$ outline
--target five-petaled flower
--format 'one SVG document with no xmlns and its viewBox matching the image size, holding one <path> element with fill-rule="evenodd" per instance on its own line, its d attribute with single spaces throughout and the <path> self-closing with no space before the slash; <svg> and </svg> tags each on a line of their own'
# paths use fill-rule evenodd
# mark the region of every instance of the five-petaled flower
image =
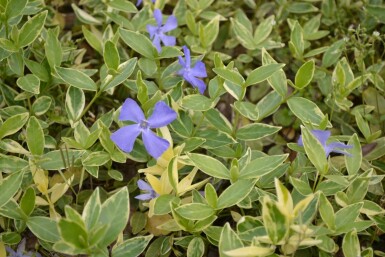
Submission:
<svg viewBox="0 0 385 257">
<path fill-rule="evenodd" d="M 119 148 L 128 153 L 132 151 L 136 139 L 142 132 L 142 139 L 147 152 L 156 159 L 160 157 L 164 151 L 166 151 L 169 146 L 169 142 L 166 140 L 156 135 L 151 129 L 159 128 L 167 125 L 176 119 L 177 115 L 175 111 L 168 106 L 165 102 L 162 101 L 156 102 L 152 115 L 147 119 L 138 104 L 133 99 L 127 98 L 123 105 L 120 113 L 119 120 L 124 121 L 131 121 L 137 123 L 126 126 L 119 129 L 110 136 L 112 140 Z"/>
<path fill-rule="evenodd" d="M 352 155 L 348 153 L 338 149 L 338 148 L 343 149 L 349 149 L 353 147 L 353 146 L 338 142 L 334 142 L 327 144 L 327 140 L 328 140 L 331 134 L 331 132 L 327 130 L 311 130 L 311 133 L 316 137 L 323 147 L 326 157 L 328 157 L 331 152 L 338 153 L 350 156 Z M 298 144 L 299 146 L 303 146 L 303 144 L 302 135 L 301 135 L 298 140 Z"/>
<path fill-rule="evenodd" d="M 183 76 L 184 80 L 188 81 L 192 86 L 198 88 L 199 92 L 203 94 L 206 88 L 206 85 L 203 80 L 198 78 L 202 78 L 207 77 L 207 75 L 205 65 L 202 61 L 198 61 L 196 62 L 194 67 L 191 67 L 191 60 L 190 51 L 186 46 L 182 46 L 185 56 L 185 60 L 180 56 L 178 56 L 179 60 L 179 63 L 182 67 L 182 69 L 178 71 L 178 75 Z"/>
<path fill-rule="evenodd" d="M 159 196 L 159 194 L 155 192 L 153 188 L 147 183 L 141 179 L 140 178 L 137 182 L 137 184 L 139 188 L 140 189 L 147 192 L 148 193 L 142 194 L 135 196 L 135 198 L 143 201 L 150 200 Z"/>
<path fill-rule="evenodd" d="M 155 8 L 154 13 L 154 17 L 156 21 L 157 25 L 158 26 L 148 25 L 146 26 L 148 33 L 149 31 L 150 37 L 153 41 L 153 43 L 159 52 L 161 52 L 161 42 L 166 46 L 174 46 L 176 43 L 176 37 L 172 36 L 165 35 L 165 33 L 177 28 L 177 21 L 176 17 L 172 15 L 168 17 L 167 21 L 163 26 L 162 23 L 162 14 L 160 10 Z"/>
<path fill-rule="evenodd" d="M 142 2 L 144 0 L 138 0 L 136 6 L 139 6 Z M 152 1 L 154 4 L 156 0 L 152 0 Z"/>
</svg>

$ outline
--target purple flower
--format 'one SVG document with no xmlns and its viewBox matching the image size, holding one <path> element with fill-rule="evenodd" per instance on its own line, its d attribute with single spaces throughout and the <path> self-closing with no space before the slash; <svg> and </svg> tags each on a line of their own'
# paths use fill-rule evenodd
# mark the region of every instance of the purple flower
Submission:
<svg viewBox="0 0 385 257">
<path fill-rule="evenodd" d="M 162 101 L 156 102 L 152 115 L 147 119 L 139 106 L 133 99 L 127 98 L 123 105 L 120 113 L 119 120 L 124 121 L 132 121 L 136 123 L 131 125 L 126 126 L 119 129 L 111 135 L 111 139 L 119 148 L 128 153 L 132 151 L 134 144 L 136 138 L 142 133 L 142 139 L 147 152 L 157 160 L 169 146 L 169 142 L 166 140 L 156 135 L 151 129 L 163 127 L 167 125 L 177 118 L 177 113 Z"/>
<path fill-rule="evenodd" d="M 150 200 L 159 196 L 159 194 L 155 192 L 151 186 L 143 180 L 139 179 L 137 182 L 138 188 L 144 191 L 148 191 L 146 192 L 148 193 L 142 194 L 135 196 L 135 198 L 143 201 Z"/>
<path fill-rule="evenodd" d="M 136 6 L 139 6 L 142 2 L 142 0 L 138 0 Z M 153 3 L 155 3 L 155 0 L 152 0 Z"/>
<path fill-rule="evenodd" d="M 351 145 L 347 145 L 343 143 L 338 142 L 334 142 L 327 144 L 326 143 L 329 138 L 331 134 L 331 132 L 327 130 L 311 130 L 312 134 L 316 137 L 323 147 L 327 158 L 331 152 L 334 152 L 350 156 L 352 155 L 348 153 L 338 149 L 337 148 L 345 149 L 349 149 L 353 147 Z M 298 144 L 299 146 L 303 146 L 302 135 L 301 135 L 298 140 Z"/>
<path fill-rule="evenodd" d="M 180 56 L 178 56 L 179 60 L 179 63 L 182 67 L 182 69 L 178 71 L 178 75 L 183 76 L 184 80 L 188 81 L 192 86 L 198 88 L 199 92 L 203 94 L 206 88 L 206 86 L 203 80 L 198 78 L 202 78 L 207 77 L 207 75 L 205 65 L 202 61 L 198 61 L 196 62 L 194 67 L 191 68 L 191 60 L 190 51 L 186 46 L 182 46 L 185 56 L 185 60 Z"/>
<path fill-rule="evenodd" d="M 10 254 L 7 256 L 12 257 L 30 257 L 34 256 L 36 257 L 40 257 L 42 256 L 38 253 L 28 252 L 25 251 L 26 240 L 24 237 L 21 242 L 19 244 L 17 248 L 17 251 L 15 251 L 11 248 L 7 246 L 6 247 L 6 251 Z"/>
<path fill-rule="evenodd" d="M 177 28 L 177 21 L 176 17 L 172 15 L 168 17 L 167 21 L 163 26 L 162 23 L 162 14 L 160 10 L 155 8 L 154 13 L 154 17 L 156 21 L 157 25 L 157 26 L 148 25 L 146 26 L 151 38 L 153 41 L 153 43 L 159 52 L 161 52 L 161 46 L 160 42 L 161 42 L 166 46 L 174 46 L 176 43 L 176 39 L 174 36 L 170 36 L 163 34 Z"/>
</svg>

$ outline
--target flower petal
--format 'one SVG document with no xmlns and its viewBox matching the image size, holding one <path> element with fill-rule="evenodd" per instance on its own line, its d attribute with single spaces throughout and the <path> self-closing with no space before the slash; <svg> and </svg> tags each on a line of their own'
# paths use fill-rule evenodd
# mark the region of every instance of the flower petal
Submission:
<svg viewBox="0 0 385 257">
<path fill-rule="evenodd" d="M 146 27 L 149 34 L 150 34 L 150 38 L 153 39 L 153 37 L 154 37 L 156 33 L 158 28 L 155 26 L 151 25 L 147 25 Z"/>
<path fill-rule="evenodd" d="M 149 191 L 153 190 L 151 186 L 143 180 L 141 179 L 140 178 L 137 182 L 137 184 L 139 188 L 139 189 Z"/>
<path fill-rule="evenodd" d="M 132 121 L 138 123 L 146 119 L 143 112 L 139 106 L 133 99 L 129 98 L 127 98 L 123 104 L 121 110 L 119 117 L 119 120 L 125 121 L 126 120 Z"/>
<path fill-rule="evenodd" d="M 172 16 L 169 16 L 166 22 L 162 28 L 163 32 L 167 32 L 172 30 L 176 28 L 177 28 L 178 25 L 176 17 L 174 15 L 170 15 Z"/>
<path fill-rule="evenodd" d="M 337 142 L 333 142 L 329 144 L 328 144 L 325 150 L 327 156 L 332 152 L 343 154 L 345 155 L 352 156 L 351 154 L 336 148 L 347 149 L 349 149 L 353 147 L 354 146 L 344 144 L 344 143 Z"/>
<path fill-rule="evenodd" d="M 144 201 L 153 199 L 153 195 L 151 193 L 147 193 L 145 194 L 141 194 L 134 197 L 134 198 Z"/>
<path fill-rule="evenodd" d="M 207 77 L 207 74 L 205 64 L 201 61 L 197 61 L 194 67 L 190 69 L 190 74 L 193 76 L 202 78 Z"/>
<path fill-rule="evenodd" d="M 324 147 L 326 147 L 326 143 L 331 134 L 331 131 L 327 130 L 311 130 L 312 134 L 317 138 Z"/>
<path fill-rule="evenodd" d="M 162 14 L 160 10 L 159 9 L 155 9 L 153 13 L 158 26 L 158 28 L 162 26 Z"/>
<path fill-rule="evenodd" d="M 169 146 L 169 142 L 166 140 L 158 136 L 152 131 L 148 129 L 142 132 L 142 137 L 144 145 L 147 151 L 152 157 L 156 159 L 160 157 L 164 151 L 166 151 Z"/>
<path fill-rule="evenodd" d="M 150 128 L 157 128 L 162 127 L 167 125 L 173 121 L 177 118 L 177 113 L 164 102 L 160 101 L 155 104 L 155 106 L 152 114 L 148 119 L 148 121 Z"/>
<path fill-rule="evenodd" d="M 160 40 L 162 41 L 165 46 L 175 46 L 176 42 L 176 38 L 174 36 L 170 36 L 163 34 L 160 35 Z"/>
<path fill-rule="evenodd" d="M 178 73 L 184 70 L 186 64 L 184 59 L 182 58 L 184 57 L 178 56 L 179 63 L 182 67 L 182 68 Z"/>
<path fill-rule="evenodd" d="M 194 87 L 198 88 L 199 92 L 202 94 L 203 94 L 206 88 L 206 85 L 203 80 L 196 78 L 190 74 L 188 72 L 186 75 L 186 72 L 183 76 L 183 78 L 187 81 Z"/>
<path fill-rule="evenodd" d="M 160 38 L 158 34 L 155 34 L 153 39 L 153 43 L 156 48 L 158 52 L 159 53 L 160 53 L 162 48 L 160 42 Z"/>
<path fill-rule="evenodd" d="M 184 52 L 185 58 L 185 63 L 184 67 L 187 68 L 189 68 L 191 64 L 191 60 L 190 51 L 187 47 L 188 46 L 184 46 L 182 47 Z"/>
<path fill-rule="evenodd" d="M 111 140 L 123 151 L 128 153 L 132 151 L 134 144 L 135 140 L 141 132 L 140 128 L 138 124 L 132 124 L 134 125 L 129 125 L 121 128 L 119 129 L 115 132 L 111 134 Z"/>
<path fill-rule="evenodd" d="M 136 6 L 139 6 L 142 2 L 142 0 L 138 0 Z"/>
</svg>

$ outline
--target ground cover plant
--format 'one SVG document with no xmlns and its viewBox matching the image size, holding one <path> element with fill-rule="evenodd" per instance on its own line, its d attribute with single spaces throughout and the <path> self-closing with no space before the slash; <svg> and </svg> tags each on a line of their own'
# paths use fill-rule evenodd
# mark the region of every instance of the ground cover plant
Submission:
<svg viewBox="0 0 385 257">
<path fill-rule="evenodd" d="M 385 59 L 385 3 L 381 0 L 234 1 L 218 0 L 145 0 L 134 2 L 126 0 L 0 0 L 0 256 L 103 256 L 124 257 L 185 256 L 190 257 L 213 256 L 229 257 L 328 256 L 364 257 L 385 256 L 385 200 L 384 196 L 385 150 Z"/>
</svg>

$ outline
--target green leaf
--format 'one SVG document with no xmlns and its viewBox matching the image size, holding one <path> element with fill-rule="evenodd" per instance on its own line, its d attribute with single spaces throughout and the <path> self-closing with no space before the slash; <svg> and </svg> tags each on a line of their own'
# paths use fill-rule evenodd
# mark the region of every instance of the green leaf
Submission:
<svg viewBox="0 0 385 257">
<path fill-rule="evenodd" d="M 19 50 L 19 48 L 11 41 L 5 38 L 0 38 L 0 48 L 4 49 L 5 51 L 12 52 L 18 52 Z"/>
<path fill-rule="evenodd" d="M 44 152 L 44 146 L 45 142 L 44 133 L 42 128 L 37 118 L 33 116 L 30 118 L 26 128 L 26 139 L 28 147 L 28 148 L 33 155 L 42 155 Z"/>
<path fill-rule="evenodd" d="M 237 85 L 241 86 L 243 85 L 245 81 L 241 74 L 236 70 L 225 68 L 214 68 L 213 71 L 218 75 L 224 79 L 229 81 Z"/>
<path fill-rule="evenodd" d="M 241 240 L 237 234 L 232 230 L 229 224 L 230 223 L 226 223 L 223 228 L 220 237 L 218 246 L 219 248 L 219 252 L 221 257 L 232 257 L 224 253 L 227 251 L 232 250 L 243 247 L 244 246 Z"/>
<path fill-rule="evenodd" d="M 205 245 L 203 240 L 199 237 L 196 237 L 192 239 L 188 245 L 187 252 L 187 257 L 201 257 L 204 255 L 205 251 Z"/>
<path fill-rule="evenodd" d="M 52 98 L 48 96 L 42 96 L 35 100 L 35 101 L 32 105 L 32 112 L 37 116 L 43 115 L 43 114 L 47 112 L 52 103 Z"/>
<path fill-rule="evenodd" d="M 138 11 L 136 7 L 132 2 L 125 0 L 112 0 L 107 3 L 107 5 L 117 10 L 127 13 L 134 13 L 138 12 Z"/>
<path fill-rule="evenodd" d="M 255 121 L 259 119 L 259 115 L 255 105 L 249 102 L 240 101 L 236 101 L 235 103 L 234 101 L 234 107 L 236 111 L 237 111 L 243 116 L 251 120 Z"/>
<path fill-rule="evenodd" d="M 270 64 L 264 65 L 256 69 L 252 70 L 246 80 L 245 85 L 248 86 L 256 84 L 261 82 L 267 79 L 276 72 L 283 68 L 286 64 L 271 63 Z"/>
<path fill-rule="evenodd" d="M 291 97 L 287 102 L 288 106 L 295 116 L 296 116 L 305 124 L 310 124 L 314 126 L 319 127 L 322 122 L 324 121 L 325 117 L 325 116 L 316 104 L 309 100 L 305 98 L 299 97 Z M 328 121 L 327 127 L 331 127 L 330 121 L 329 123 Z"/>
<path fill-rule="evenodd" d="M 67 91 L 66 95 L 65 106 L 66 111 L 69 119 L 73 122 L 77 121 L 81 116 L 82 113 L 85 105 L 85 95 L 82 89 L 80 89 L 76 87 L 70 86 Z"/>
<path fill-rule="evenodd" d="M 44 25 L 47 15 L 48 11 L 43 11 L 27 21 L 22 27 L 19 32 L 19 36 L 16 45 L 20 48 L 24 47 L 30 44 L 41 34 L 41 30 L 43 29 Z"/>
<path fill-rule="evenodd" d="M 32 74 L 27 74 L 26 76 L 20 77 L 17 81 L 17 85 L 23 90 L 27 92 L 29 92 L 36 95 L 40 93 L 40 81 L 38 77 Z"/>
<path fill-rule="evenodd" d="M 336 212 L 335 217 L 336 215 L 336 230 L 339 231 L 343 232 L 344 228 L 348 226 L 349 226 L 355 222 L 357 218 L 360 213 L 361 208 L 362 208 L 364 203 L 360 202 L 358 203 L 352 204 L 345 207 Z"/>
<path fill-rule="evenodd" d="M 230 179 L 230 175 L 228 169 L 219 161 L 209 156 L 201 154 L 188 154 L 189 159 L 193 162 L 196 167 L 197 167 L 203 172 L 210 176 L 222 179 Z"/>
<path fill-rule="evenodd" d="M 102 55 L 103 53 L 103 47 L 102 42 L 96 35 L 86 28 L 86 26 L 82 26 L 82 29 L 83 35 L 89 45 L 94 49 L 100 54 Z"/>
<path fill-rule="evenodd" d="M 314 6 L 310 3 L 296 2 L 292 2 L 294 3 L 290 3 L 287 8 L 287 11 L 291 13 L 300 14 L 312 12 L 317 12 L 318 10 L 318 8 Z"/>
<path fill-rule="evenodd" d="M 54 220 L 47 217 L 33 216 L 35 217 L 29 217 L 27 223 L 28 228 L 29 228 L 34 235 L 40 239 L 41 239 L 48 242 L 54 243 L 60 240 L 59 230 L 58 229 L 57 222 Z"/>
<path fill-rule="evenodd" d="M 8 20 L 12 18 L 17 16 L 22 13 L 26 6 L 28 2 L 28 0 L 8 0 L 8 2 L 6 8 L 5 13 L 4 13 Z"/>
<path fill-rule="evenodd" d="M 236 134 L 236 138 L 242 140 L 247 140 L 245 141 L 252 140 L 257 140 L 276 133 L 282 128 L 278 127 L 260 123 L 252 123 L 254 124 L 249 124 L 239 129 L 238 130 Z"/>
<path fill-rule="evenodd" d="M 213 44 L 217 37 L 219 32 L 219 17 L 217 16 L 209 22 L 204 26 L 203 27 L 200 23 L 199 30 L 199 38 L 201 43 L 204 48 L 208 48 L 209 47 Z"/>
<path fill-rule="evenodd" d="M 325 150 L 318 139 L 305 127 L 302 126 L 301 132 L 302 132 L 303 143 L 305 150 L 305 151 L 309 159 L 316 168 L 319 173 L 323 175 L 327 174 L 328 168 L 328 162 L 326 157 Z"/>
<path fill-rule="evenodd" d="M 252 35 L 251 31 L 247 29 L 244 25 L 235 19 L 231 18 L 231 22 L 234 34 L 238 40 L 246 49 L 253 50 L 257 48 L 257 44 L 254 41 L 253 35 Z"/>
<path fill-rule="evenodd" d="M 259 24 L 256 29 L 254 33 L 254 43 L 258 45 L 263 43 L 269 36 L 275 23 L 275 19 L 274 15 L 272 15 L 270 16 Z"/>
<path fill-rule="evenodd" d="M 86 24 L 95 25 L 101 25 L 102 23 L 102 22 L 95 18 L 91 15 L 81 9 L 74 4 L 71 4 L 71 6 L 74 11 L 77 18 L 82 22 Z"/>
<path fill-rule="evenodd" d="M 279 166 L 282 162 L 286 160 L 288 156 L 287 154 L 283 154 L 285 155 L 280 155 L 261 157 L 253 160 L 241 169 L 239 178 L 242 179 L 253 179 L 267 174 L 272 171 Z"/>
<path fill-rule="evenodd" d="M 157 50 L 150 40 L 145 36 L 138 32 L 135 32 L 127 30 L 120 28 L 119 33 L 123 41 L 131 48 L 135 51 L 147 58 L 153 60 L 157 58 L 158 54 Z"/>
<path fill-rule="evenodd" d="M 361 256 L 361 252 L 359 239 L 357 235 L 357 231 L 355 229 L 345 234 L 345 235 L 342 242 L 342 250 L 345 257 L 354 257 Z"/>
<path fill-rule="evenodd" d="M 281 69 L 276 72 L 273 73 L 267 80 L 269 84 L 277 93 L 283 97 L 286 97 L 287 91 L 287 85 L 285 72 Z M 274 63 L 277 63 L 269 54 L 263 47 L 262 52 L 262 62 L 263 66 Z"/>
<path fill-rule="evenodd" d="M 112 251 L 112 257 L 136 257 L 140 255 L 145 249 L 153 237 L 153 235 L 149 235 L 147 236 L 137 236 L 133 238 L 126 240 L 117 246 L 115 245 Z"/>
<path fill-rule="evenodd" d="M 7 119 L 0 127 L 0 139 L 4 138 L 6 136 L 11 135 L 15 133 L 23 127 L 24 125 L 28 120 L 29 114 L 27 113 L 22 113 L 13 116 Z"/>
<path fill-rule="evenodd" d="M 218 197 L 218 201 L 216 209 L 219 210 L 227 208 L 232 206 L 238 203 L 248 196 L 248 195 L 254 187 L 255 183 L 255 180 L 251 179 L 243 180 L 243 179 L 237 181 L 224 190 L 220 196 Z"/>
<path fill-rule="evenodd" d="M 85 223 L 86 229 L 89 231 L 93 229 L 98 223 L 101 211 L 101 202 L 100 198 L 99 187 L 97 187 L 94 191 L 91 196 L 88 200 L 83 210 L 82 217 Z"/>
<path fill-rule="evenodd" d="M 342 53 L 342 50 L 346 43 L 343 38 L 342 40 L 337 41 L 330 46 L 326 51 L 323 56 L 322 60 L 322 64 L 325 68 L 329 67 L 334 64 L 339 60 Z"/>
<path fill-rule="evenodd" d="M 216 208 L 217 206 L 218 201 L 218 197 L 215 189 L 213 185 L 209 183 L 207 183 L 205 187 L 205 197 L 207 202 L 211 207 Z"/>
<path fill-rule="evenodd" d="M 16 172 L 9 175 L 5 178 L 0 181 L 0 193 L 1 191 L 0 198 L 0 207 L 6 204 L 16 193 L 20 188 L 24 172 L 19 171 L 21 172 Z"/>
<path fill-rule="evenodd" d="M 29 187 L 25 192 L 20 202 L 20 206 L 24 213 L 28 216 L 32 213 L 35 207 L 35 192 L 33 188 L 31 187 Z"/>
<path fill-rule="evenodd" d="M 113 70 L 117 70 L 119 66 L 120 62 L 120 59 L 118 51 L 116 45 L 111 41 L 109 40 L 105 43 L 104 48 L 103 55 L 105 63 L 108 68 Z"/>
<path fill-rule="evenodd" d="M 206 111 L 214 107 L 215 102 L 211 99 L 199 94 L 195 94 L 193 95 L 189 95 L 183 98 L 182 101 L 181 106 L 184 108 L 189 109 L 195 111 Z"/>
<path fill-rule="evenodd" d="M 105 164 L 106 162 L 110 160 L 110 155 L 107 153 L 103 151 L 94 151 L 96 152 L 91 152 L 86 158 L 82 160 L 83 165 L 86 166 L 101 166 Z"/>
<path fill-rule="evenodd" d="M 48 29 L 47 34 L 46 41 L 44 46 L 47 60 L 52 70 L 57 66 L 60 66 L 63 56 L 61 45 L 59 39 L 58 41 L 58 37 L 59 31 L 56 29 Z"/>
<path fill-rule="evenodd" d="M 102 205 L 101 213 L 99 219 L 99 223 L 103 225 L 108 225 L 109 227 L 101 240 L 100 245 L 107 246 L 117 239 L 118 235 L 123 231 L 127 224 L 129 216 L 129 197 L 127 187 L 124 187 L 105 201 Z"/>
<path fill-rule="evenodd" d="M 225 116 L 216 109 L 209 109 L 205 114 L 205 118 L 216 128 L 228 134 L 231 134 L 232 132 L 232 126 Z"/>
<path fill-rule="evenodd" d="M 380 22 L 384 24 L 385 24 L 385 15 L 384 17 L 385 11 L 385 7 L 382 5 L 371 5 L 367 4 L 369 5 L 365 5 L 365 9 L 369 14 L 373 16 Z M 369 2 L 372 3 L 376 3 L 374 2 Z"/>
<path fill-rule="evenodd" d="M 279 206 L 269 198 L 270 197 L 265 196 L 262 207 L 262 215 L 264 226 L 266 230 L 269 237 L 273 244 L 277 244 L 286 237 L 289 231 L 290 227 L 289 218 L 284 214 Z"/>
<path fill-rule="evenodd" d="M 108 77 L 102 81 L 101 89 L 102 87 L 103 91 L 105 91 L 109 89 L 113 88 L 119 85 L 125 81 L 128 77 L 130 77 L 134 70 L 136 66 L 137 60 L 136 56 L 135 58 L 132 58 L 127 61 L 120 64 L 115 75 L 111 78 Z"/>
<path fill-rule="evenodd" d="M 310 60 L 302 65 L 297 72 L 295 78 L 295 87 L 298 89 L 302 89 L 306 87 L 311 81 L 313 77 L 315 69 L 315 67 L 314 60 Z"/>
<path fill-rule="evenodd" d="M 214 209 L 208 205 L 207 204 L 197 203 L 189 203 L 191 204 L 186 204 L 179 207 L 174 210 L 178 213 L 178 214 L 184 218 L 191 220 L 202 220 L 214 215 L 215 213 Z"/>
<path fill-rule="evenodd" d="M 350 176 L 351 175 L 356 175 L 359 170 L 361 166 L 362 160 L 362 152 L 360 143 L 357 134 L 355 134 L 349 139 L 348 144 L 349 145 L 353 146 L 354 147 L 350 149 L 346 149 L 346 151 L 352 155 L 352 156 L 345 155 L 345 162 L 347 170 Z"/>
<path fill-rule="evenodd" d="M 65 219 L 61 219 L 58 223 L 59 232 L 64 242 L 72 246 L 76 249 L 83 250 L 85 254 L 87 247 L 88 249 L 88 235 L 84 228 L 76 222 Z"/>
<path fill-rule="evenodd" d="M 178 199 L 178 198 L 172 195 L 166 194 L 168 195 L 161 195 L 155 199 L 154 206 L 154 214 L 157 215 L 163 215 L 171 212 L 171 208 L 170 203 L 171 202 L 174 200 Z"/>
<path fill-rule="evenodd" d="M 294 51 L 294 55 L 298 56 L 297 57 L 297 58 L 301 58 L 303 56 L 304 50 L 304 43 L 303 32 L 302 28 L 298 22 L 299 21 L 295 21 L 294 25 L 292 28 L 289 45 L 290 49 L 290 50 Z"/>
<path fill-rule="evenodd" d="M 325 222 L 329 229 L 335 230 L 335 216 L 333 208 L 331 204 L 322 192 L 319 195 L 319 199 L 320 203 L 319 206 L 319 210 L 322 220 Z"/>
<path fill-rule="evenodd" d="M 79 89 L 89 90 L 91 91 L 95 91 L 97 90 L 97 86 L 95 82 L 87 75 L 84 73 L 80 71 L 75 69 L 69 68 L 56 67 L 56 71 L 59 77 L 65 82 L 70 85 Z"/>
</svg>

